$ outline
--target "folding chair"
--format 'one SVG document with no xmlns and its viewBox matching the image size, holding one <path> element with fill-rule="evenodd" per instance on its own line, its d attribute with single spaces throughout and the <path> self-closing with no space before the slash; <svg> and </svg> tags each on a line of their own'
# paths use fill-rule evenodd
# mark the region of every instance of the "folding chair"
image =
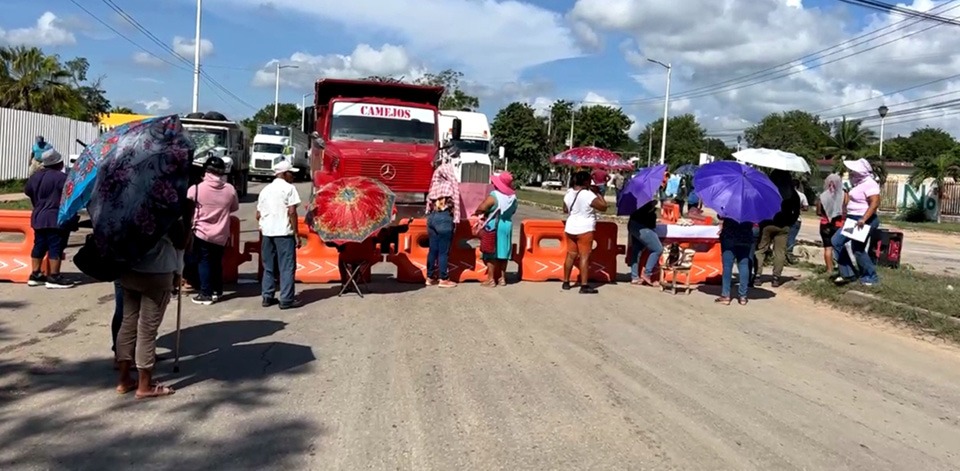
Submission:
<svg viewBox="0 0 960 471">
<path fill-rule="evenodd" d="M 340 272 L 345 275 L 345 279 L 342 284 L 338 297 L 340 297 L 349 292 L 353 292 L 363 299 L 364 295 L 359 285 L 361 284 L 366 288 L 368 287 L 363 277 L 365 271 L 369 264 L 363 260 L 359 262 L 345 262 L 339 263 L 340 267 Z M 360 283 L 356 282 L 359 277 Z"/>
</svg>

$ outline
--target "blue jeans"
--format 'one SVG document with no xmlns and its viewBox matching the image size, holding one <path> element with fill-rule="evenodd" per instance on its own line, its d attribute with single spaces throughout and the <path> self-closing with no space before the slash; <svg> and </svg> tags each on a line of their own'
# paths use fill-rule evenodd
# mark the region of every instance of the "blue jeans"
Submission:
<svg viewBox="0 0 960 471">
<path fill-rule="evenodd" d="M 119 280 L 114 281 L 115 295 L 115 309 L 111 323 L 112 343 L 113 345 L 112 350 L 116 353 L 116 344 L 123 318 L 123 290 Z"/>
<path fill-rule="evenodd" d="M 266 236 L 262 237 L 261 258 L 263 266 L 262 289 L 262 299 L 269 301 L 275 299 L 276 288 L 276 281 L 279 275 L 280 293 L 279 301 L 281 305 L 286 305 L 294 302 L 295 298 L 296 244 L 295 236 L 270 237 Z M 280 274 L 275 273 L 275 266 L 279 268 Z"/>
<path fill-rule="evenodd" d="M 802 224 L 802 220 L 798 219 L 791 227 L 788 232 L 788 236 L 786 252 L 787 255 L 791 255 L 796 244 L 797 240 Z"/>
<path fill-rule="evenodd" d="M 865 283 L 879 283 L 879 278 L 875 264 L 867 252 L 870 240 L 869 236 L 866 242 L 859 242 L 848 238 L 839 230 L 832 238 L 833 256 L 842 277 L 849 280 L 859 277 L 859 281 Z M 879 218 L 875 215 L 865 222 L 874 232 L 879 226 Z M 854 270 L 853 261 L 844 245 L 849 241 L 858 270 Z M 859 221 L 862 216 L 848 215 L 848 219 Z"/>
<path fill-rule="evenodd" d="M 731 297 L 732 285 L 733 268 L 736 264 L 738 272 L 738 297 L 744 298 L 748 295 L 749 281 L 751 274 L 751 264 L 754 251 L 753 245 L 731 243 L 727 244 L 721 242 L 722 258 L 722 282 L 721 297 Z"/>
<path fill-rule="evenodd" d="M 631 252 L 627 257 L 631 261 L 631 279 L 636 280 L 640 278 L 639 269 L 639 261 L 642 250 L 647 250 L 649 254 L 644 267 L 644 274 L 651 277 L 655 268 L 663 251 L 663 247 L 656 232 L 648 228 L 644 227 L 630 221 L 628 224 L 628 232 L 634 243 L 630 244 Z"/>
<path fill-rule="evenodd" d="M 427 218 L 427 225 L 429 241 L 429 248 L 427 260 L 427 279 L 440 279 L 444 280 L 448 279 L 448 273 L 449 253 L 452 243 L 454 232 L 453 214 L 449 211 L 431 212 Z"/>
<path fill-rule="evenodd" d="M 223 291 L 223 260 L 225 247 L 197 238 L 194 242 L 194 249 L 197 262 L 198 275 L 200 280 L 200 292 L 203 296 L 222 295 Z"/>
</svg>

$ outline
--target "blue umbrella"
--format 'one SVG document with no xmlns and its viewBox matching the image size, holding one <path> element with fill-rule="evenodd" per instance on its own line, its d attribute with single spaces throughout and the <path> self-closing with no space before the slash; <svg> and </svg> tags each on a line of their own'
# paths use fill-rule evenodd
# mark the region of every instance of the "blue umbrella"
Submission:
<svg viewBox="0 0 960 471">
<path fill-rule="evenodd" d="M 698 165 L 692 164 L 685 164 L 675 170 L 673 173 L 677 175 L 687 176 L 691 176 L 695 174 L 699 167 Z"/>
<path fill-rule="evenodd" d="M 700 168 L 694 176 L 694 185 L 700 198 L 705 206 L 714 209 L 721 218 L 728 218 L 741 222 L 758 222 L 770 219 L 780 210 L 782 198 L 778 189 L 765 174 L 738 162 L 720 161 L 707 164 Z"/>
<path fill-rule="evenodd" d="M 58 224 L 62 226 L 75 217 L 83 209 L 87 207 L 91 198 L 101 161 L 106 157 L 116 152 L 118 142 L 121 136 L 138 130 L 162 118 L 154 117 L 117 126 L 102 134 L 98 139 L 86 146 L 77 159 L 69 173 L 62 195 L 58 215 Z"/>
<path fill-rule="evenodd" d="M 617 204 L 617 215 L 629 215 L 646 204 L 654 199 L 663 182 L 664 177 L 667 169 L 667 165 L 659 165 L 640 170 L 633 178 L 626 183 L 620 195 L 620 198 Z"/>
</svg>

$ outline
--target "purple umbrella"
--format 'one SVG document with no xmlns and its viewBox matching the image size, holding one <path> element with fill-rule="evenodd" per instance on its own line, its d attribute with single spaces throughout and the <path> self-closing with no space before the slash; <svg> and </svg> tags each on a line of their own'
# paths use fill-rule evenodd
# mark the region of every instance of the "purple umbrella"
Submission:
<svg viewBox="0 0 960 471">
<path fill-rule="evenodd" d="M 665 174 L 667 169 L 667 165 L 652 166 L 641 170 L 630 180 L 626 183 L 621 193 L 617 206 L 617 215 L 629 215 L 649 202 L 653 200 L 663 183 Z"/>
<path fill-rule="evenodd" d="M 720 217 L 732 219 L 741 222 L 758 222 L 770 219 L 780 210 L 782 198 L 777 188 L 765 174 L 738 162 L 728 161 L 720 161 L 703 165 L 694 176 L 694 186 L 704 205 L 716 211 Z"/>
</svg>

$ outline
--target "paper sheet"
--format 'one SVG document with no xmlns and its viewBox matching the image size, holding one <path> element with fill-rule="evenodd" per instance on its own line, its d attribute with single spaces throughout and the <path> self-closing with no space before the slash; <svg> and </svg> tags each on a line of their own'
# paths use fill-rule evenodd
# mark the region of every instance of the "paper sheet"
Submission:
<svg viewBox="0 0 960 471">
<path fill-rule="evenodd" d="M 460 183 L 461 207 L 461 219 L 465 219 L 474 213 L 480 204 L 493 189 L 492 184 L 476 183 Z"/>
<path fill-rule="evenodd" d="M 841 233 L 848 238 L 860 242 L 865 242 L 869 236 L 872 229 L 870 225 L 865 225 L 861 228 L 857 229 L 856 225 L 858 221 L 849 218 L 846 219 L 842 228 L 841 229 Z"/>
</svg>

